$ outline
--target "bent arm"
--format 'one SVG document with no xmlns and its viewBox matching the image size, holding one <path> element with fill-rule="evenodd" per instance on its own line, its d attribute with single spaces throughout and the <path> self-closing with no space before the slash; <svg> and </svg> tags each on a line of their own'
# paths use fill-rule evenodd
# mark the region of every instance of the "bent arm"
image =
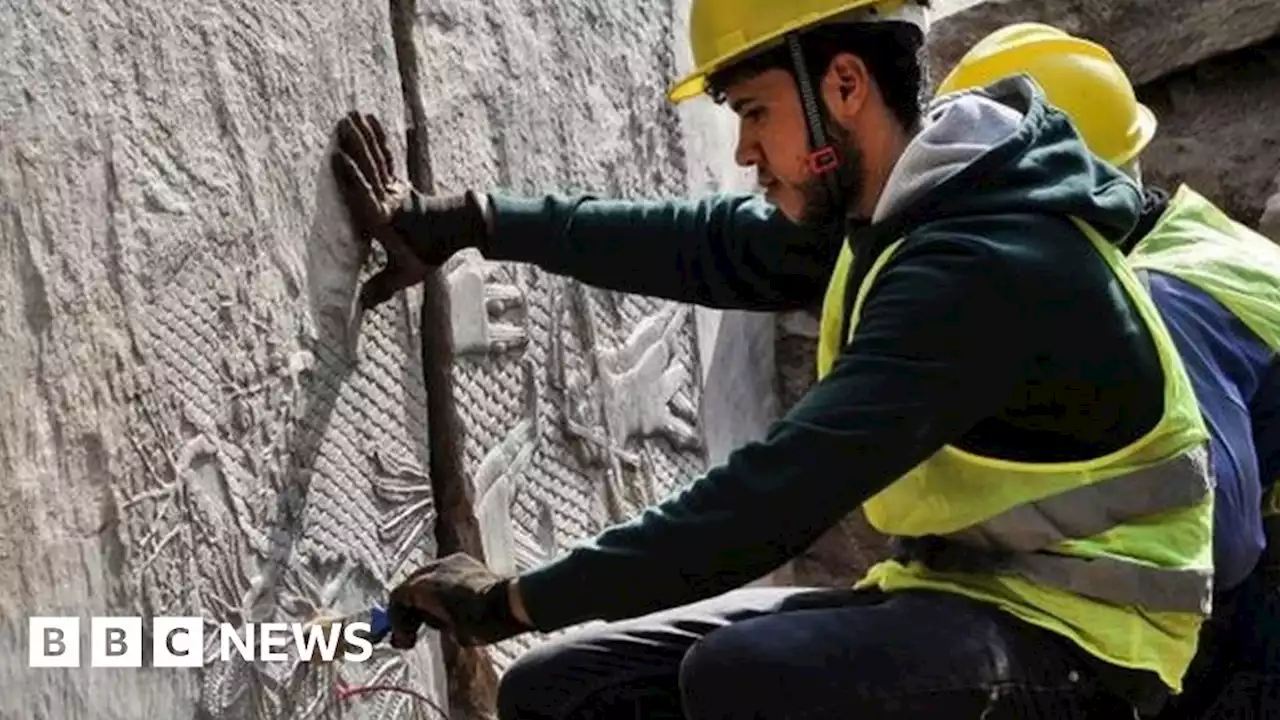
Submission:
<svg viewBox="0 0 1280 720">
<path fill-rule="evenodd" d="M 555 562 L 519 577 L 519 591 L 534 625 L 544 632 L 591 619 L 622 619 L 707 598 L 742 585 L 773 570 L 812 544 L 824 531 L 903 474 L 995 412 L 1024 373 L 1037 330 L 1023 304 L 1005 300 L 1019 295 L 1003 279 L 1013 277 L 979 245 L 946 241 L 904 245 L 875 282 L 854 337 L 832 369 L 762 440 L 739 449 L 724 463 L 633 521 L 614 526 Z M 1002 352 L 989 352 L 998 341 Z"/>
<path fill-rule="evenodd" d="M 843 238 L 843 227 L 835 225 L 819 230 L 804 229 L 756 196 L 721 194 L 700 200 L 645 201 L 599 200 L 587 196 L 523 198 L 494 194 L 489 196 L 493 225 L 484 254 L 489 259 L 530 263 L 556 274 L 569 276 L 596 287 L 724 309 L 779 311 L 809 308 L 820 303 Z"/>
</svg>

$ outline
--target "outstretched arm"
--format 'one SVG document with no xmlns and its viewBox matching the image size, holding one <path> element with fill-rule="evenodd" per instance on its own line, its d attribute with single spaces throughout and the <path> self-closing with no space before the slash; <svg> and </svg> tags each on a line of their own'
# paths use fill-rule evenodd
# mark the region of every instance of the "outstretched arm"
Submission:
<svg viewBox="0 0 1280 720">
<path fill-rule="evenodd" d="M 854 337 L 830 372 L 762 441 L 747 445 L 674 497 L 646 511 L 639 519 L 615 526 L 551 564 L 525 574 L 516 581 L 517 600 L 538 630 L 548 631 L 591 619 L 622 619 L 710 597 L 760 577 L 799 553 L 843 516 L 981 420 L 994 414 L 1022 377 L 1040 332 L 1026 304 L 1007 300 L 1027 296 L 1026 284 L 984 245 L 943 239 L 904 244 L 875 282 Z"/>
<path fill-rule="evenodd" d="M 799 227 L 761 199 L 750 195 L 716 195 L 700 201 L 604 201 L 585 196 L 526 198 L 470 193 L 432 198 L 415 192 L 396 176 L 384 129 L 374 116 L 352 113 L 339 122 L 339 146 L 331 160 L 359 238 L 379 240 L 389 254 L 388 266 L 361 288 L 361 305 L 371 308 L 385 301 L 464 248 L 478 247 L 486 258 L 524 262 L 604 288 L 714 307 L 762 311 L 802 309 L 819 305 L 843 238 L 843 226 L 814 230 Z"/>
<path fill-rule="evenodd" d="M 494 194 L 489 197 L 493 229 L 482 252 L 490 259 L 523 262 L 606 289 L 658 297 L 715 308 L 770 311 L 810 308 L 820 303 L 843 238 L 844 228 L 838 225 L 817 230 L 800 227 L 757 196 L 725 193 L 700 200 L 643 201 L 599 200 L 588 196 L 520 198 Z"/>
</svg>

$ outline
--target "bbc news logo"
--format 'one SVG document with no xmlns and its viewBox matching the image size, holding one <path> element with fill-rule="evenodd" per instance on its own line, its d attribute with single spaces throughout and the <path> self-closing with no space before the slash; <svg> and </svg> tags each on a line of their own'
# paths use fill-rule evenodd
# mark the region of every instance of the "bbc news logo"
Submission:
<svg viewBox="0 0 1280 720">
<path fill-rule="evenodd" d="M 294 657 L 304 661 L 332 661 L 339 655 L 344 662 L 362 662 L 372 657 L 373 645 L 368 636 L 370 625 L 366 621 L 309 626 L 302 623 L 261 623 L 238 626 L 226 623 L 217 626 L 219 657 L 225 663 L 235 655 L 247 661 L 284 662 Z M 166 668 L 202 667 L 206 664 L 205 641 L 205 621 L 198 617 L 156 617 L 151 620 L 151 666 Z M 142 617 L 92 617 L 89 626 L 90 667 L 142 667 L 145 637 Z M 29 622 L 29 667 L 64 668 L 81 666 L 81 619 L 77 617 L 30 617 Z"/>
</svg>

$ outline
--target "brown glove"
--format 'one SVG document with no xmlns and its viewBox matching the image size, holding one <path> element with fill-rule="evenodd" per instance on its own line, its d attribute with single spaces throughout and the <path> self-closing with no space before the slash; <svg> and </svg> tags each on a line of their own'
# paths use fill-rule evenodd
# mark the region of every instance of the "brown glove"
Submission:
<svg viewBox="0 0 1280 720">
<path fill-rule="evenodd" d="M 383 127 L 374 115 L 352 112 L 338 123 L 338 147 L 332 157 L 332 167 L 356 231 L 365 243 L 376 238 L 388 253 L 387 267 L 368 281 L 361 290 L 361 307 L 371 308 L 383 303 L 400 290 L 422 281 L 431 270 L 442 264 L 459 250 L 468 247 L 482 247 L 488 235 L 488 223 L 479 197 L 473 192 L 436 198 L 423 195 L 395 176 L 394 165 Z"/>
<path fill-rule="evenodd" d="M 419 628 L 424 624 L 435 629 L 453 633 L 461 646 L 483 645 L 498 642 L 534 629 L 518 621 L 511 612 L 508 594 L 509 579 L 498 576 L 482 564 L 464 553 L 456 553 L 425 565 L 392 591 L 389 599 L 388 612 L 392 627 L 391 645 L 399 649 L 409 649 L 415 646 Z"/>
</svg>

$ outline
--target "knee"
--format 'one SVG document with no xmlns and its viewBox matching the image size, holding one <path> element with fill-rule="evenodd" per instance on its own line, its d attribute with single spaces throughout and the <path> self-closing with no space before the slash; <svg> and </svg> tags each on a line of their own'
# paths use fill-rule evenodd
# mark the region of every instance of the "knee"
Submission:
<svg viewBox="0 0 1280 720">
<path fill-rule="evenodd" d="M 498 720 L 550 720 L 554 717 L 555 697 L 560 684 L 558 668 L 563 664 L 563 659 L 553 644 L 537 648 L 524 654 L 504 672 L 500 680 L 496 699 Z"/>
<path fill-rule="evenodd" d="M 689 720 L 752 718 L 769 716 L 761 702 L 774 694 L 775 683 L 770 682 L 770 673 L 760 671 L 773 664 L 752 628 L 756 624 L 749 621 L 714 631 L 697 642 L 686 654 L 680 666 L 679 685 L 682 705 L 686 716 Z"/>
</svg>

